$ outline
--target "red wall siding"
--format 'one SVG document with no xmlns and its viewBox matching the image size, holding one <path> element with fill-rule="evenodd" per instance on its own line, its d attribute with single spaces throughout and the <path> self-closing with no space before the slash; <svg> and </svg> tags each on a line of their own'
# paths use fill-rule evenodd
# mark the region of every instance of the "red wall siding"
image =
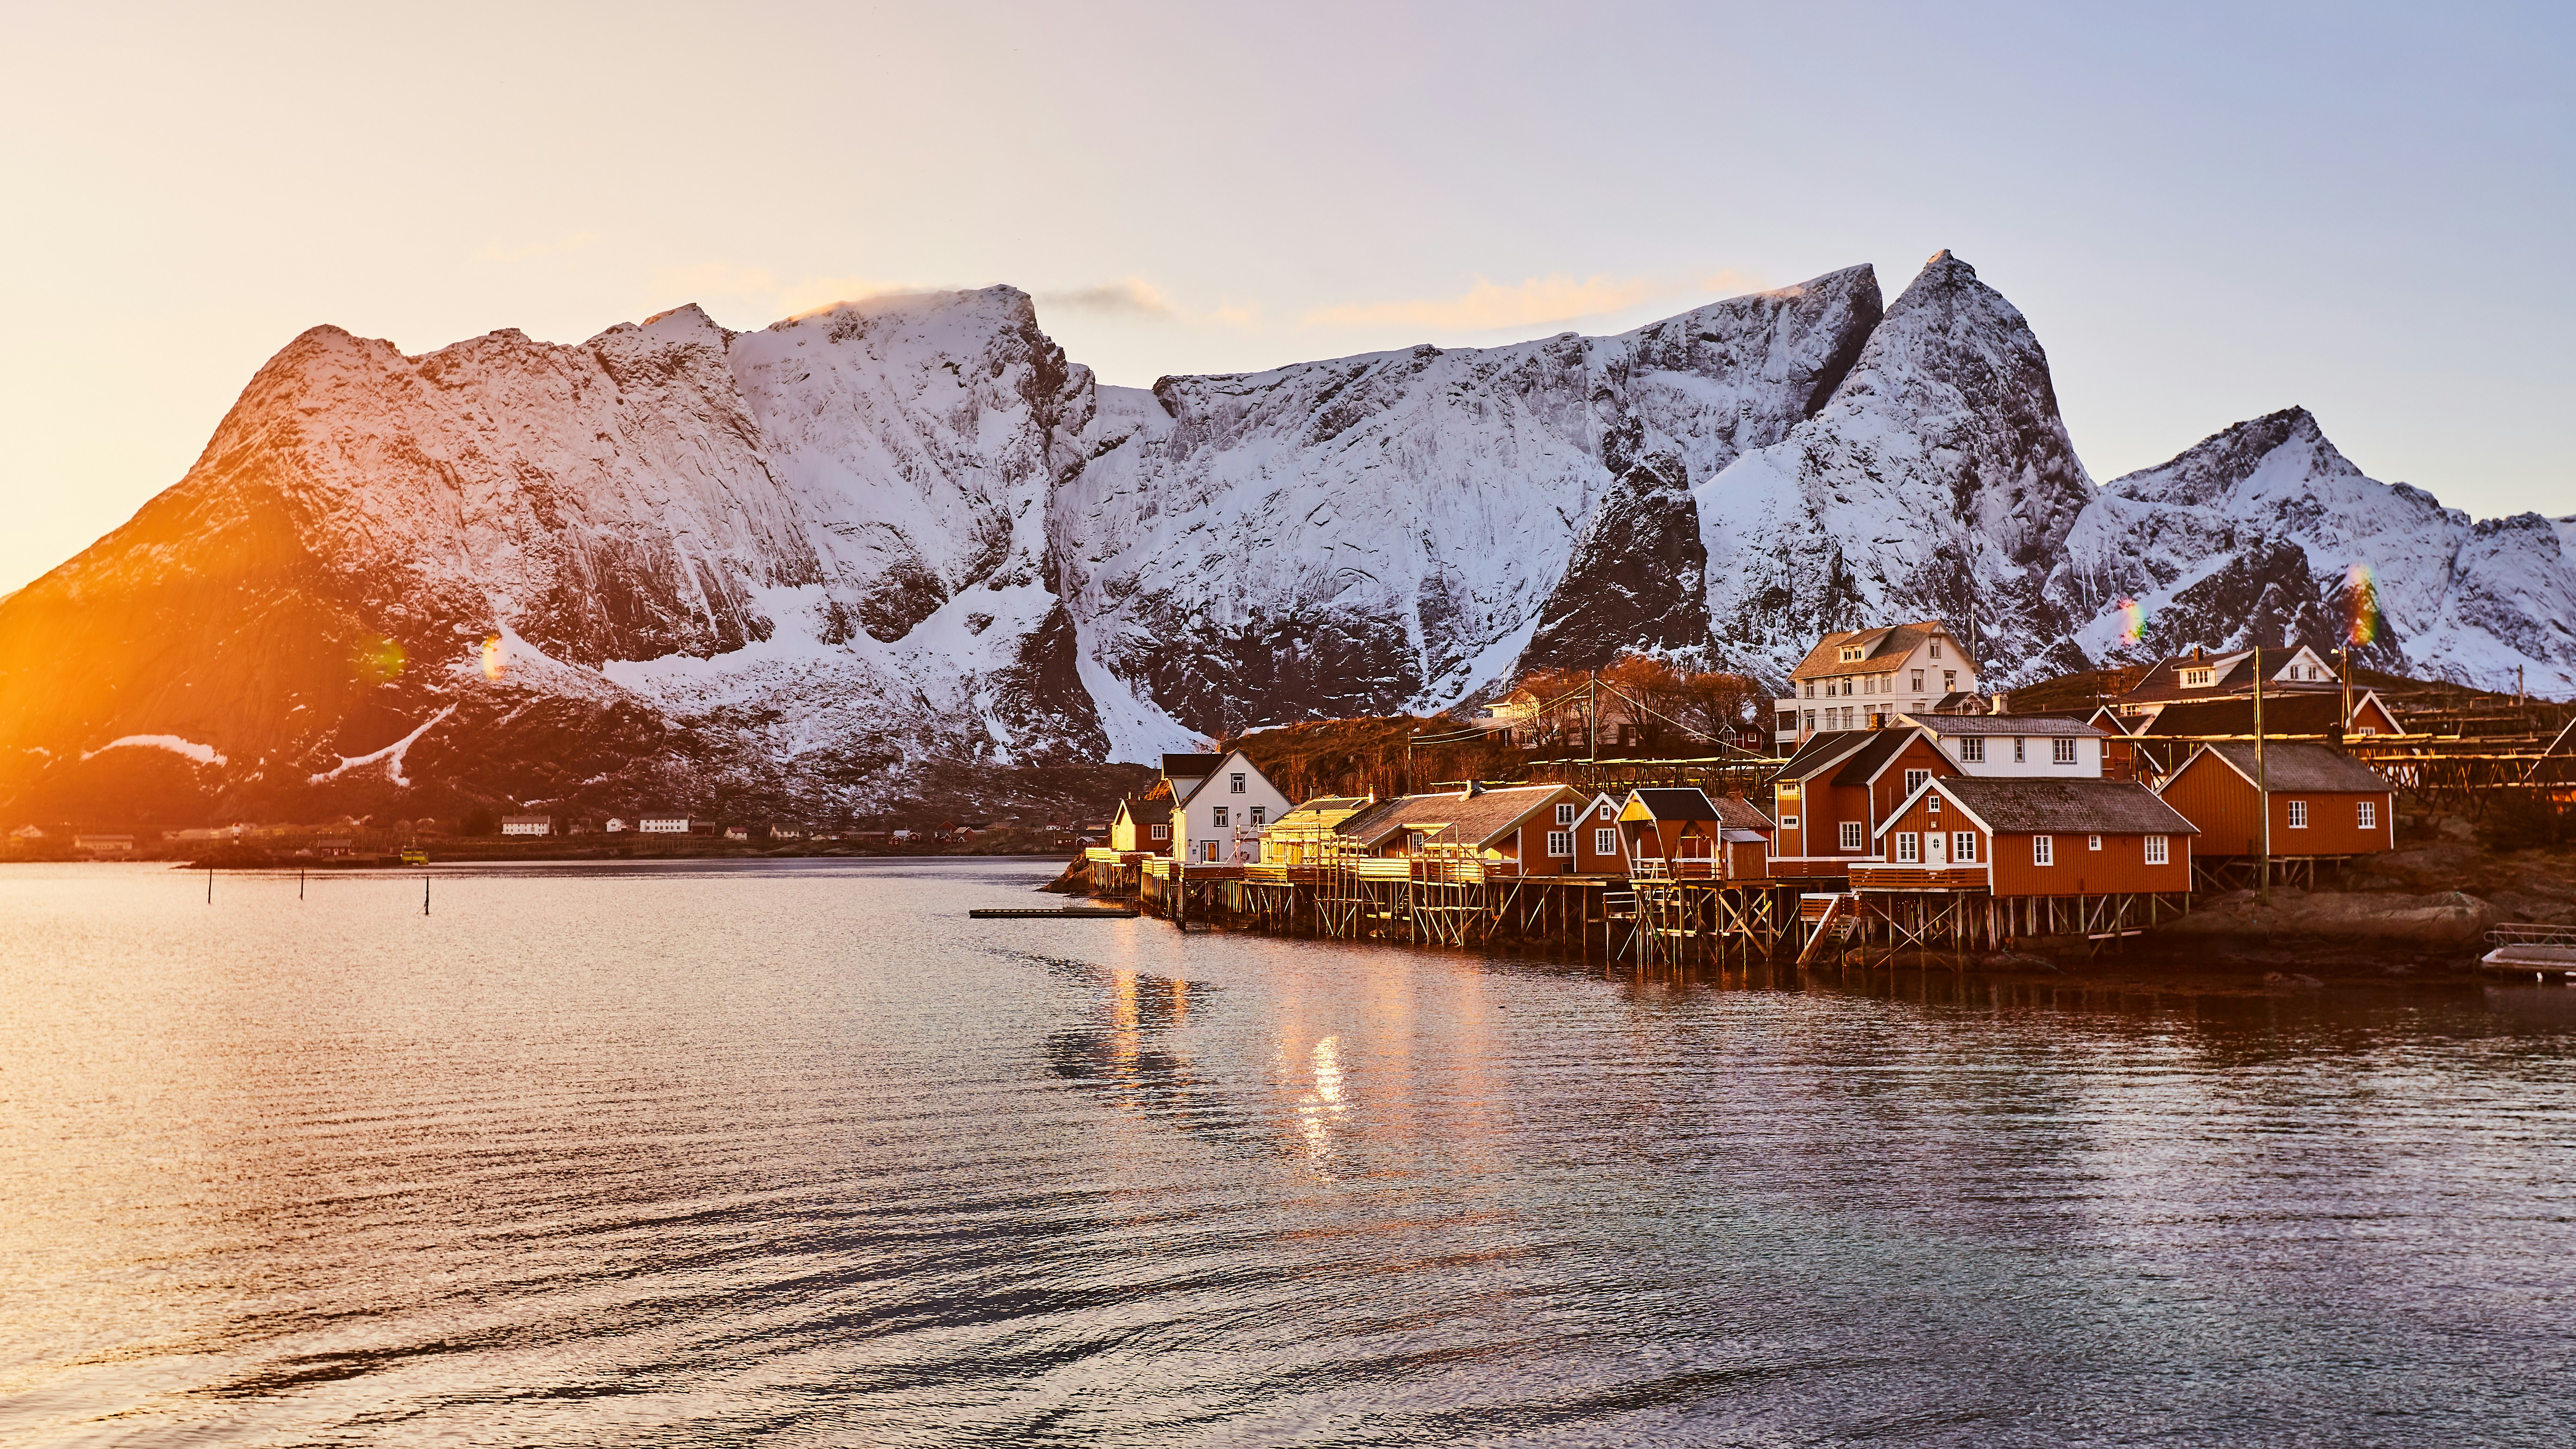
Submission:
<svg viewBox="0 0 2576 1449">
<path fill-rule="evenodd" d="M 2381 852 L 2390 849 L 2391 798 L 2387 793 L 2271 791 L 2272 853 L 2276 856 L 2338 856 Z M 2200 755 L 2168 785 L 2162 797 L 2202 831 L 2196 847 L 2203 857 L 2240 857 L 2260 852 L 2260 820 L 2254 786 L 2213 755 Z M 2294 800 L 2307 802 L 2309 826 L 2295 830 L 2289 827 L 2289 804 Z M 2376 826 L 2368 832 L 2358 827 L 2358 804 L 2365 799 L 2375 803 Z"/>
<path fill-rule="evenodd" d="M 2033 836 L 2009 834 L 1998 837 L 1993 872 L 1995 894 L 2002 896 L 2063 896 L 2128 892 L 2182 892 L 2190 890 L 2189 836 L 2168 836 L 2168 864 L 2153 867 L 2144 863 L 2144 835 L 2102 835 L 2100 852 L 2089 850 L 2087 833 L 2053 835 L 2055 864 L 2044 868 L 2033 864 Z"/>
<path fill-rule="evenodd" d="M 1868 823 L 1874 826 L 1902 804 L 1909 792 L 1904 787 L 1905 772 L 1914 769 L 1928 770 L 1935 779 L 1954 777 L 1962 772 L 1927 739 L 1919 736 L 1887 764 L 1874 783 Z"/>
</svg>

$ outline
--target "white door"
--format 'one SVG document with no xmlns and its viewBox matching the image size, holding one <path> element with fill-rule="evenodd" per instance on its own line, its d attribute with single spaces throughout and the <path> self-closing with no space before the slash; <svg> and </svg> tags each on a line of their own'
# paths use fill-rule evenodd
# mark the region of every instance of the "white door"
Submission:
<svg viewBox="0 0 2576 1449">
<path fill-rule="evenodd" d="M 1946 865 L 1947 840 L 1944 831 L 1931 830 L 1924 833 L 1923 855 L 1925 866 L 1937 868 Z"/>
</svg>

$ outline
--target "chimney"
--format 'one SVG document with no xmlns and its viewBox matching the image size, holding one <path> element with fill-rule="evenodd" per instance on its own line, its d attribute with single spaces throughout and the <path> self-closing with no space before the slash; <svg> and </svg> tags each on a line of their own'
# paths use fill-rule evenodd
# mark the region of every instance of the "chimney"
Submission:
<svg viewBox="0 0 2576 1449">
<path fill-rule="evenodd" d="M 1992 696 L 1989 713 L 1995 715 L 2001 715 L 2006 713 L 2008 708 L 2008 693 L 1999 691 Z"/>
</svg>

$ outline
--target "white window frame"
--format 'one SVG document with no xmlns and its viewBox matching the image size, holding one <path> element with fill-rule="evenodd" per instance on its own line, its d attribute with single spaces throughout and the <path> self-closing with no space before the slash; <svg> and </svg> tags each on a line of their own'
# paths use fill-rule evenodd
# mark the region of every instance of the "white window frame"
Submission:
<svg viewBox="0 0 2576 1449">
<path fill-rule="evenodd" d="M 2020 764 L 2026 762 L 2025 738 L 2021 737 L 2013 737 L 2012 741 L 2013 751 L 2013 763 Z"/>
<path fill-rule="evenodd" d="M 1230 772 L 1230 794 L 1242 794 L 1247 793 L 1246 774 L 1242 772 Z"/>
<path fill-rule="evenodd" d="M 1985 759 L 1985 740 L 1981 737 L 1969 736 L 1959 739 L 1959 758 L 1964 763 L 1983 763 Z"/>
<path fill-rule="evenodd" d="M 1579 806 L 1569 802 L 1559 802 L 1555 807 L 1555 823 L 1559 826 L 1570 826 L 1577 817 Z"/>
<path fill-rule="evenodd" d="M 1795 814 L 1784 814 L 1780 819 L 1780 829 L 1785 830 L 1800 830 L 1800 817 Z"/>
<path fill-rule="evenodd" d="M 2091 852 L 2099 852 L 2102 848 L 2102 837 L 2098 834 L 2090 834 L 2088 838 L 2087 850 Z"/>
<path fill-rule="evenodd" d="M 2376 802 L 2371 800 L 2362 800 L 2357 803 L 2357 825 L 2360 830 L 2376 830 Z"/>
<path fill-rule="evenodd" d="M 1846 820 L 1838 823 L 1838 849 L 1848 852 L 1857 852 L 1865 847 L 1864 826 L 1860 821 Z"/>
<path fill-rule="evenodd" d="M 2308 816 L 2307 801 L 2300 799 L 2293 799 L 2286 802 L 2287 829 L 2305 829 L 2308 825 Z"/>
<path fill-rule="evenodd" d="M 1613 856 L 1619 854 L 1615 827 L 1597 827 L 1594 831 L 1594 853 L 1598 855 Z"/>
<path fill-rule="evenodd" d="M 2049 867 L 2054 865 L 2054 836 L 2045 834 L 2032 835 L 2032 864 L 2036 867 Z"/>
<path fill-rule="evenodd" d="M 1938 642 L 1933 642 L 1928 645 L 1928 657 L 1936 661 L 1942 657 L 1941 646 Z"/>
<path fill-rule="evenodd" d="M 1596 813 L 1596 818 L 1603 821 L 1610 821 L 1614 819 L 1616 808 L 1611 801 L 1604 799 L 1598 802 Z"/>
<path fill-rule="evenodd" d="M 1571 858 L 1574 853 L 1574 833 L 1570 830 L 1553 830 L 1547 833 L 1547 852 L 1551 858 Z"/>
<path fill-rule="evenodd" d="M 1149 838 L 1158 841 L 1168 841 L 1170 837 L 1170 827 L 1168 823 L 1157 823 L 1149 826 Z"/>
<path fill-rule="evenodd" d="M 1221 805 L 1212 807 L 1212 828 L 1224 829 L 1229 827 L 1229 820 L 1228 807 Z"/>
<path fill-rule="evenodd" d="M 1927 769 L 1909 769 L 1904 772 L 1903 782 L 1904 796 L 1909 798 L 1931 780 L 1931 772 Z"/>
<path fill-rule="evenodd" d="M 1911 670 L 1911 691 L 1918 694 L 1925 690 L 1925 671 L 1919 669 Z"/>
<path fill-rule="evenodd" d="M 2144 848 L 2144 863 L 2151 866 L 2161 866 L 2169 863 L 2169 838 L 2162 835 L 2150 835 L 2143 838 Z"/>
<path fill-rule="evenodd" d="M 2073 765 L 2078 763 L 2077 741 L 2072 738 L 2060 737 L 2052 740 L 2052 763 L 2059 765 Z"/>
<path fill-rule="evenodd" d="M 2211 687 L 2214 680 L 2214 668 L 2198 668 L 2181 670 L 2180 687 L 2189 688 Z"/>
<path fill-rule="evenodd" d="M 1955 865 L 1975 864 L 1977 858 L 1976 843 L 1977 837 L 1974 831 L 1952 831 L 1951 863 Z"/>
<path fill-rule="evenodd" d="M 1907 864 L 1920 863 L 1921 857 L 1920 836 L 1916 831 L 1894 832 L 1895 859 L 1899 863 Z"/>
</svg>

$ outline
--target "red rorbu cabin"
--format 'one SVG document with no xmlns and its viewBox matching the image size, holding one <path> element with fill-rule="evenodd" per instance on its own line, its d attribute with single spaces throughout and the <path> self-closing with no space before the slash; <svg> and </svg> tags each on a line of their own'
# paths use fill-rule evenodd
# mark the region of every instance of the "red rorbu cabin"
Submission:
<svg viewBox="0 0 2576 1449">
<path fill-rule="evenodd" d="M 2183 893 L 2191 889 L 2191 849 L 2197 826 L 2140 784 L 2128 781 L 1963 776 L 1931 780 L 1882 827 L 1878 841 L 1886 864 L 1854 872 L 1853 887 L 1979 889 L 1998 898 Z"/>
<path fill-rule="evenodd" d="M 2261 770 L 2268 792 L 2272 828 L 2269 852 L 2276 858 L 2339 858 L 2392 850 L 2395 844 L 2391 786 L 2376 772 L 2336 748 L 2313 742 L 2266 740 Z M 2253 856 L 2264 850 L 2254 742 L 2231 740 L 2201 744 L 2163 786 L 2162 799 L 2201 829 L 2200 854 L 2211 859 Z"/>
<path fill-rule="evenodd" d="M 1628 874 L 1628 859 L 1618 823 L 1623 800 L 1602 791 L 1583 803 L 1574 826 L 1575 874 L 1623 877 Z"/>
</svg>

